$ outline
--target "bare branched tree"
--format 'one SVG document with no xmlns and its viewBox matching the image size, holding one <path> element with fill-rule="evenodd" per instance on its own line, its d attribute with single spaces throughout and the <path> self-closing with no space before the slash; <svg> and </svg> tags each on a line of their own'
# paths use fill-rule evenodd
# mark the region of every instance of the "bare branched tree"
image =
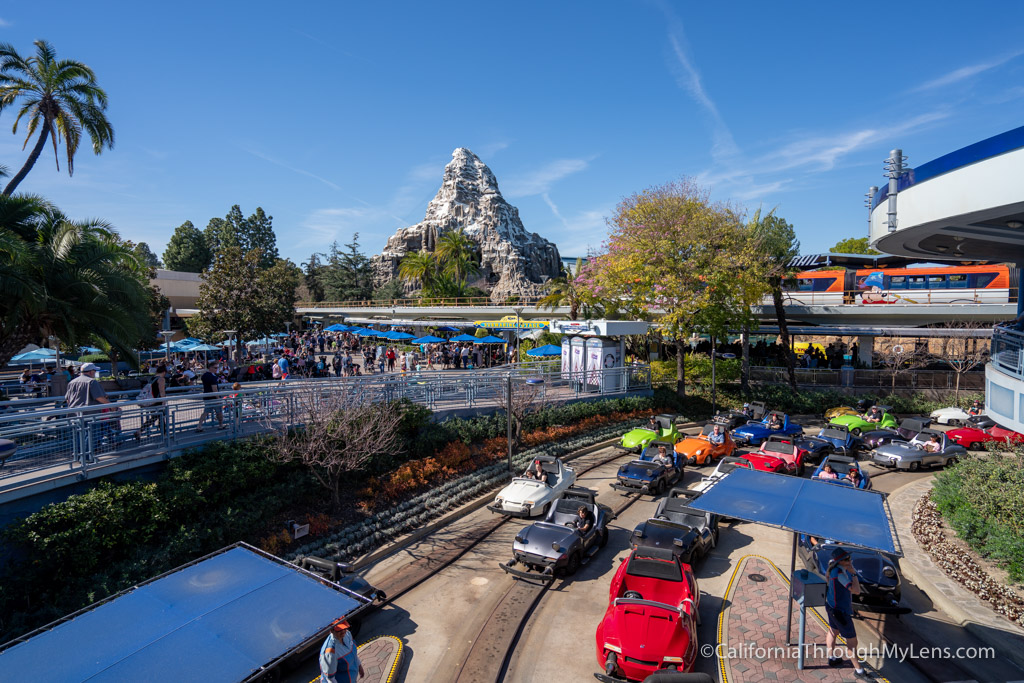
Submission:
<svg viewBox="0 0 1024 683">
<path fill-rule="evenodd" d="M 304 425 L 297 428 L 279 431 L 271 457 L 281 462 L 299 461 L 308 467 L 313 476 L 331 495 L 332 504 L 337 508 L 341 503 L 341 486 L 345 477 L 357 471 L 372 458 L 395 453 L 403 446 L 400 429 L 405 407 L 396 403 L 376 403 L 361 395 L 347 395 L 309 391 L 298 395 L 299 409 L 306 417 Z"/>
<path fill-rule="evenodd" d="M 507 415 L 511 415 L 513 426 L 513 444 L 517 449 L 521 441 L 524 419 L 531 413 L 539 409 L 540 405 L 538 401 L 543 391 L 543 384 L 532 384 L 518 378 L 512 378 L 511 395 L 511 408 L 509 404 L 509 394 L 508 379 L 504 378 L 502 382 L 502 386 L 498 397 L 498 405 Z"/>
<path fill-rule="evenodd" d="M 932 359 L 947 365 L 956 375 L 955 397 L 959 397 L 961 379 L 964 374 L 984 365 L 989 358 L 990 339 L 976 336 L 974 332 L 981 329 L 991 329 L 991 325 L 976 321 L 960 320 L 947 323 L 948 335 L 943 341 L 941 353 L 933 354 Z"/>
<path fill-rule="evenodd" d="M 891 391 L 895 391 L 896 379 L 898 375 L 910 373 L 914 370 L 924 367 L 928 362 L 928 356 L 919 349 L 915 341 L 897 337 L 890 339 L 876 355 L 885 372 L 891 376 Z"/>
</svg>

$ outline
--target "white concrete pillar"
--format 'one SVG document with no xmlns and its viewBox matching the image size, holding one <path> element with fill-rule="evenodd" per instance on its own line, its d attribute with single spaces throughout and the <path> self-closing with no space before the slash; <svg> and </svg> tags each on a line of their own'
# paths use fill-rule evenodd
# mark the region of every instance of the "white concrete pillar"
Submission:
<svg viewBox="0 0 1024 683">
<path fill-rule="evenodd" d="M 873 353 L 875 337 L 871 336 L 862 335 L 856 338 L 856 342 L 858 345 L 858 352 L 857 357 L 852 360 L 865 367 L 873 367 Z"/>
</svg>

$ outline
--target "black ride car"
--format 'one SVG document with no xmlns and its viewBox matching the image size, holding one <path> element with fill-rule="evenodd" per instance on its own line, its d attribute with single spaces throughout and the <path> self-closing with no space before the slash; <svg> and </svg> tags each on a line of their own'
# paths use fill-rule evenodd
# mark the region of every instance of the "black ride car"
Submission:
<svg viewBox="0 0 1024 683">
<path fill-rule="evenodd" d="M 615 517 L 609 507 L 596 502 L 594 491 L 582 488 L 569 488 L 551 507 L 545 519 L 524 528 L 515 537 L 513 547 L 513 560 L 498 565 L 507 573 L 519 578 L 538 579 L 538 575 L 529 572 L 540 572 L 545 579 L 553 578 L 556 573 L 573 574 L 605 545 L 608 539 L 607 525 Z M 581 505 L 587 508 L 595 521 L 589 532 L 583 534 L 577 526 L 578 509 Z M 516 564 L 522 564 L 527 570 L 516 569 Z"/>
<path fill-rule="evenodd" d="M 608 485 L 623 493 L 637 493 L 657 495 L 673 486 L 682 476 L 683 468 L 678 462 L 678 454 L 671 443 L 656 440 L 650 443 L 644 450 L 640 457 L 620 466 L 615 481 Z M 664 447 L 671 462 L 667 465 L 655 462 L 654 457 L 659 453 L 659 447 Z"/>
<path fill-rule="evenodd" d="M 712 513 L 690 507 L 689 503 L 701 494 L 685 488 L 675 488 L 659 503 L 654 516 L 636 527 L 631 536 L 630 542 L 632 548 L 647 547 L 671 548 L 675 556 L 691 566 L 711 552 L 716 547 L 719 537 L 719 516 Z"/>
<path fill-rule="evenodd" d="M 729 431 L 746 424 L 751 420 L 757 421 L 762 419 L 767 411 L 765 402 L 755 401 L 748 404 L 746 411 L 733 409 L 725 410 L 718 412 L 709 423 L 717 423 L 721 424 Z"/>
<path fill-rule="evenodd" d="M 930 427 L 931 420 L 927 418 L 904 418 L 897 429 L 881 429 L 863 433 L 860 437 L 864 444 L 866 450 L 872 450 L 892 442 L 906 442 L 911 440 L 922 431 Z"/>
</svg>

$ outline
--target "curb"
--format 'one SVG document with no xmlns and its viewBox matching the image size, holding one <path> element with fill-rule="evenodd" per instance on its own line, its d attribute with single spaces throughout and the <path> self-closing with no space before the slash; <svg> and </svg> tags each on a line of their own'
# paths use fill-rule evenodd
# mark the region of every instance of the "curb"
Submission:
<svg viewBox="0 0 1024 683">
<path fill-rule="evenodd" d="M 493 490 L 414 531 L 388 545 L 360 558 L 352 563 L 354 570 L 358 572 L 379 561 L 406 548 L 441 528 L 458 520 L 484 507 L 494 499 Z M 562 461 L 570 461 L 582 456 L 608 447 L 618 442 L 622 436 L 612 438 L 584 448 L 562 457 Z"/>
<path fill-rule="evenodd" d="M 900 536 L 906 562 L 900 562 L 901 572 L 931 599 L 934 605 L 960 626 L 984 643 L 993 647 L 1001 656 L 1024 668 L 1024 631 L 993 611 L 992 606 L 968 591 L 946 575 L 944 571 L 934 563 L 926 551 L 918 543 L 911 530 L 914 509 L 922 497 L 931 490 L 933 479 L 929 477 L 906 484 L 888 495 L 894 523 Z"/>
</svg>

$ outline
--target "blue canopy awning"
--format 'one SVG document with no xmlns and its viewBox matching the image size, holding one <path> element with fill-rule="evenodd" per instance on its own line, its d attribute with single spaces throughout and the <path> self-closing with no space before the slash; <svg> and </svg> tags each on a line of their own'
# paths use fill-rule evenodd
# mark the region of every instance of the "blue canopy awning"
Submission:
<svg viewBox="0 0 1024 683">
<path fill-rule="evenodd" d="M 481 344 L 502 344 L 506 343 L 506 340 L 492 335 L 489 335 L 482 338 L 476 339 L 474 343 Z"/>
<path fill-rule="evenodd" d="M 347 326 L 340 324 L 333 324 L 325 328 L 325 331 L 336 332 L 341 332 L 348 331 L 349 328 Z"/>
<path fill-rule="evenodd" d="M 470 342 L 474 343 L 478 340 L 476 336 L 466 334 L 462 334 L 451 339 L 451 341 L 458 342 Z"/>
<path fill-rule="evenodd" d="M 898 556 L 903 554 L 889 514 L 885 495 L 868 490 L 855 489 L 821 480 L 806 479 L 742 468 L 736 468 L 714 483 L 700 496 L 688 503 L 690 507 L 729 517 L 857 546 Z"/>
<path fill-rule="evenodd" d="M 527 355 L 532 357 L 555 356 L 561 355 L 562 351 L 562 347 L 549 344 L 531 350 L 527 352 Z"/>
<path fill-rule="evenodd" d="M 413 340 L 413 343 L 417 344 L 440 343 L 447 341 L 445 339 L 430 335 L 427 335 Z"/>
</svg>

